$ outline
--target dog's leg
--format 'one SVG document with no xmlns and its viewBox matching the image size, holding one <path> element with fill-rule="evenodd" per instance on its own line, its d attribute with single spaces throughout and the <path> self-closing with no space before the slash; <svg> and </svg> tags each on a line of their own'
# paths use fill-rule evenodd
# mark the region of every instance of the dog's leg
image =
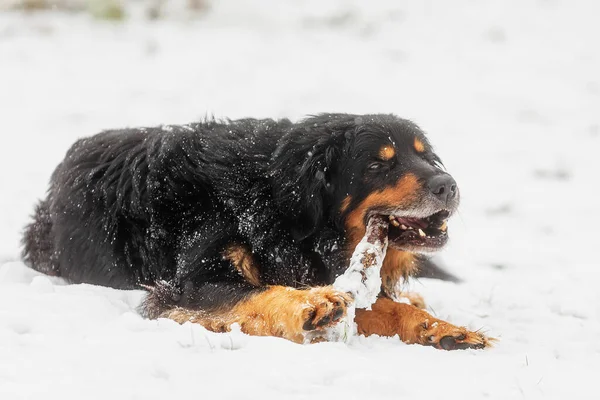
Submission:
<svg viewBox="0 0 600 400">
<path fill-rule="evenodd" d="M 236 284 L 235 289 L 230 282 L 206 284 L 192 290 L 195 299 L 179 299 L 178 304 L 168 307 L 160 306 L 161 311 L 150 316 L 172 319 L 180 323 L 188 322 L 197 323 L 215 332 L 229 331 L 232 324 L 237 323 L 245 333 L 258 336 L 277 336 L 299 343 L 305 342 L 305 335 L 309 332 L 320 331 L 337 322 L 346 315 L 347 306 L 351 301 L 350 295 L 335 290 L 330 286 L 301 289 L 279 286 L 254 287 L 246 284 Z M 153 304 L 160 301 L 153 292 L 146 301 L 146 309 L 157 309 Z M 212 303 L 209 308 L 205 303 L 207 298 L 211 298 Z M 216 298 L 220 304 L 215 303 Z"/>
<path fill-rule="evenodd" d="M 425 302 L 422 296 L 417 293 L 404 291 L 402 286 L 403 282 L 418 271 L 420 264 L 419 258 L 414 254 L 389 248 L 381 270 L 382 288 L 382 292 L 385 296 L 394 301 L 404 303 L 408 303 L 414 306 L 422 309 L 426 308 Z"/>
<path fill-rule="evenodd" d="M 358 333 L 367 336 L 375 334 L 382 336 L 393 336 L 397 334 L 402 341 L 411 344 L 429 345 L 441 349 L 449 350 L 473 348 L 478 349 L 490 346 L 493 339 L 489 339 L 479 332 L 470 331 L 463 327 L 458 327 L 434 317 L 422 310 L 409 304 L 397 303 L 387 298 L 379 298 L 376 303 L 372 305 L 372 310 L 357 309 L 355 318 L 358 328 Z"/>
</svg>

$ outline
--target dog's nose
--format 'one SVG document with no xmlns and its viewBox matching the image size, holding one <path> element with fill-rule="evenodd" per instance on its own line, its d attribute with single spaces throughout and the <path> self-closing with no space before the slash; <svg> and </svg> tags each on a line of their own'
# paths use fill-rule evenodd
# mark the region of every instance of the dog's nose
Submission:
<svg viewBox="0 0 600 400">
<path fill-rule="evenodd" d="M 436 175 L 428 180 L 428 186 L 433 195 L 446 204 L 451 200 L 456 197 L 457 190 L 457 186 L 455 181 L 450 175 L 446 174 L 442 174 L 440 175 Z"/>
</svg>

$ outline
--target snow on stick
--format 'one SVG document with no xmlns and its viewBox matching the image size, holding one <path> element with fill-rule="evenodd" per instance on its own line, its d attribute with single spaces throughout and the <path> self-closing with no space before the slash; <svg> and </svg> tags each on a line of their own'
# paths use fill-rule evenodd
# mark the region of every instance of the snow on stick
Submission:
<svg viewBox="0 0 600 400">
<path fill-rule="evenodd" d="M 381 281 L 380 272 L 386 252 L 388 243 L 388 234 L 389 222 L 383 217 L 378 215 L 370 218 L 363 238 L 356 247 L 347 270 L 335 280 L 333 285 L 335 289 L 350 293 L 354 296 L 354 303 L 348 308 L 346 318 L 334 327 L 328 329 L 327 336 L 328 340 L 333 341 L 343 340 L 347 341 L 356 333 L 356 327 L 354 322 L 355 308 L 362 308 L 370 309 L 381 289 Z"/>
<path fill-rule="evenodd" d="M 357 246 L 351 258 L 349 267 L 344 273 L 336 279 L 333 285 L 337 290 L 344 291 L 350 293 L 354 296 L 354 305 L 359 308 L 369 308 L 375 302 L 381 287 L 381 281 L 380 272 L 387 248 L 388 242 L 388 230 L 389 224 L 385 217 L 377 215 L 370 218 L 367 226 L 365 235 L 361 241 Z"/>
</svg>

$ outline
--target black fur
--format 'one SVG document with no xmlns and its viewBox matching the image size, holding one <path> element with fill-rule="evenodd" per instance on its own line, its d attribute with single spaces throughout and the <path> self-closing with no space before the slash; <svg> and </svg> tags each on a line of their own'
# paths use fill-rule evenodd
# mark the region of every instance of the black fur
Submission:
<svg viewBox="0 0 600 400">
<path fill-rule="evenodd" d="M 108 131 L 76 142 L 53 174 L 47 198 L 38 205 L 32 224 L 27 227 L 24 238 L 24 259 L 36 270 L 66 278 L 72 282 L 84 282 L 126 289 L 152 286 L 145 313 L 153 317 L 170 304 L 208 310 L 237 301 L 260 289 L 248 284 L 222 255 L 225 246 L 233 242 L 248 245 L 259 263 L 262 282 L 296 287 L 329 283 L 348 266 L 344 220 L 349 210 L 341 212 L 342 201 L 349 195 L 353 196 L 350 210 L 370 193 L 392 183 L 409 171 L 424 179 L 439 172 L 437 159 L 419 128 L 410 122 L 390 115 L 368 115 L 324 114 L 299 122 L 247 119 L 232 121 L 209 121 L 181 126 L 169 126 Z M 367 169 L 381 145 L 390 141 L 403 151 L 397 163 L 386 165 L 378 174 Z M 425 154 L 416 154 L 411 147 L 416 135 L 428 146 Z"/>
</svg>

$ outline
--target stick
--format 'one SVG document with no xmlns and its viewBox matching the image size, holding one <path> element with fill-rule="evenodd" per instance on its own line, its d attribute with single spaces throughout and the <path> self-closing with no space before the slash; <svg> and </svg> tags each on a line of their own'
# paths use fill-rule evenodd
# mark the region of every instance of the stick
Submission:
<svg viewBox="0 0 600 400">
<path fill-rule="evenodd" d="M 376 215 L 369 219 L 365 235 L 361 241 L 357 246 L 351 258 L 349 267 L 343 274 L 337 278 L 333 285 L 335 289 L 351 293 L 354 297 L 354 303 L 357 308 L 369 308 L 376 300 L 381 288 L 381 281 L 380 272 L 387 248 L 388 242 L 388 234 L 389 222 L 382 216 Z"/>
</svg>

